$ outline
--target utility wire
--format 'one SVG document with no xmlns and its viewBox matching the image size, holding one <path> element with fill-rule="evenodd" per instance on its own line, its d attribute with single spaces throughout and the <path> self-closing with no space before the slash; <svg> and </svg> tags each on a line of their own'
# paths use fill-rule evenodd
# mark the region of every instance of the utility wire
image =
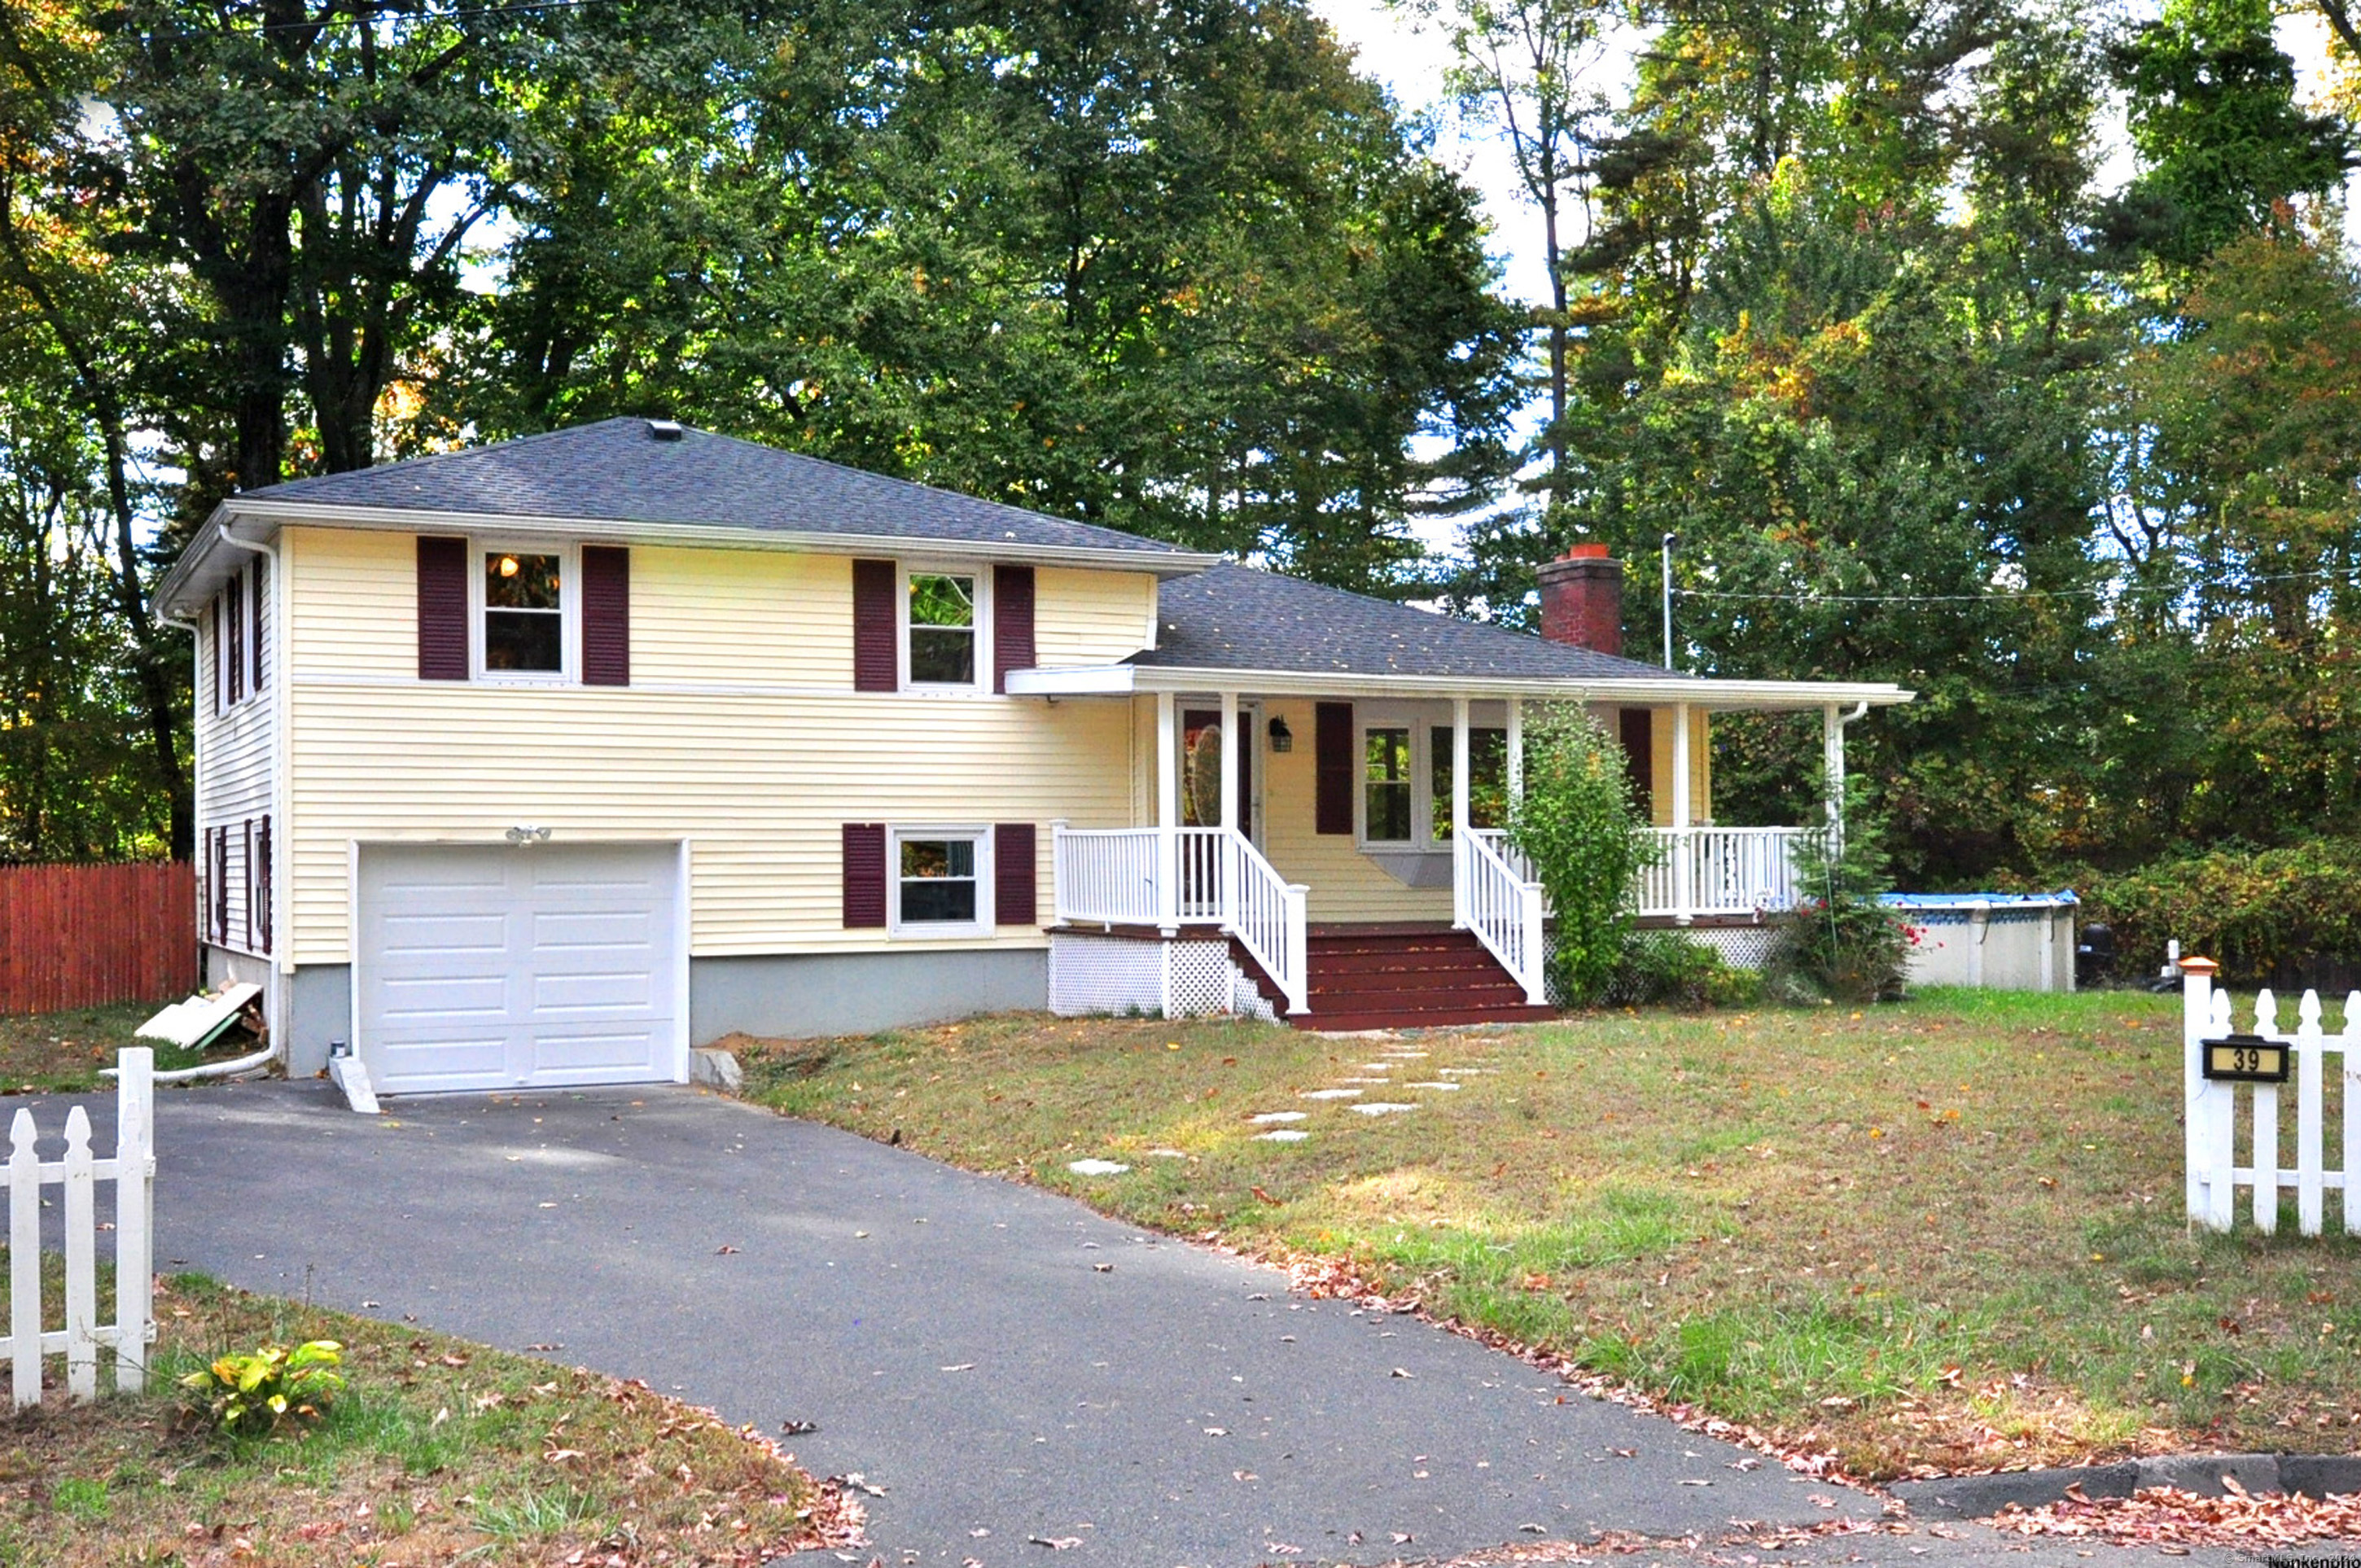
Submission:
<svg viewBox="0 0 2361 1568">
<path fill-rule="evenodd" d="M 2069 589 L 2039 589 L 1968 594 L 1904 595 L 1862 595 L 1722 591 L 1674 587 L 1675 597 L 1699 599 L 1807 604 L 1891 604 L 2011 603 L 2032 599 L 2110 598 L 2141 591 L 2137 584 Z M 2202 586 L 2237 587 L 2283 582 L 2339 580 L 2348 582 L 2361 573 L 2361 566 L 2299 573 L 2255 575 Z M 2170 591 L 2186 594 L 2201 585 L 2186 585 Z"/>
</svg>

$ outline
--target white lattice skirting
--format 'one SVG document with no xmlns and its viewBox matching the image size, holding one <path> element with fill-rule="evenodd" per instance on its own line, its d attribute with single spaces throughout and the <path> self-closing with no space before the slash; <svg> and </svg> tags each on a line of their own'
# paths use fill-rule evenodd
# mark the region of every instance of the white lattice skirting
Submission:
<svg viewBox="0 0 2361 1568">
<path fill-rule="evenodd" d="M 1129 1014 L 1173 1017 L 1241 1013 L 1271 1019 L 1273 1011 L 1233 960 L 1226 941 L 1188 938 L 1168 941 L 1052 931 L 1048 959 L 1049 1009 L 1057 1015 Z"/>
</svg>

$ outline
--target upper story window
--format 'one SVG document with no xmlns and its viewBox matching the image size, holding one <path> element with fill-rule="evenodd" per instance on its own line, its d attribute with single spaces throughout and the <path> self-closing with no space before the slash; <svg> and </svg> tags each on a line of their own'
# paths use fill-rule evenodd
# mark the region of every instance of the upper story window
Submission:
<svg viewBox="0 0 2361 1568">
<path fill-rule="evenodd" d="M 907 683 L 913 686 L 975 686 L 979 668 L 979 579 L 978 576 L 912 570 L 907 575 Z"/>
<path fill-rule="evenodd" d="M 483 552 L 481 666 L 486 673 L 562 674 L 565 669 L 565 569 L 561 554 L 497 550 Z"/>
<path fill-rule="evenodd" d="M 232 575 L 214 601 L 214 707 L 217 713 L 261 695 L 265 682 L 265 628 L 267 623 L 268 581 L 265 559 L 257 557 L 243 565 Z"/>
</svg>

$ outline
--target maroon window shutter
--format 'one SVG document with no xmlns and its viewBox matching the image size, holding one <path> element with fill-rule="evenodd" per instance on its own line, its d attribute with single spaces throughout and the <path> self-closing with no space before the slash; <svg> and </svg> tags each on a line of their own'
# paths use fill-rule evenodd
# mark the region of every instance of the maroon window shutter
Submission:
<svg viewBox="0 0 2361 1568">
<path fill-rule="evenodd" d="M 881 927 L 886 926 L 886 830 L 883 824 L 847 824 L 842 825 L 842 925 L 847 928 Z"/>
<path fill-rule="evenodd" d="M 898 615 L 895 603 L 896 568 L 892 561 L 856 559 L 852 564 L 854 636 L 854 689 L 864 692 L 891 692 L 899 688 Z"/>
<path fill-rule="evenodd" d="M 995 825 L 994 829 L 994 921 L 999 926 L 1031 927 L 1038 925 L 1036 828 L 1030 823 Z"/>
<path fill-rule="evenodd" d="M 213 829 L 213 865 L 214 905 L 211 923 L 215 942 L 226 946 L 227 936 L 228 868 L 228 846 L 225 824 Z"/>
<path fill-rule="evenodd" d="M 621 686 L 630 685 L 630 553 L 627 548 L 585 545 L 579 554 L 582 591 L 582 651 L 584 684 Z"/>
<path fill-rule="evenodd" d="M 246 884 L 245 896 L 243 900 L 244 946 L 250 949 L 255 947 L 257 905 L 256 882 L 255 825 L 252 817 L 242 820 L 241 855 Z"/>
<path fill-rule="evenodd" d="M 1626 707 L 1619 709 L 1619 740 L 1625 756 L 1627 773 L 1634 806 L 1643 819 L 1653 816 L 1653 712 L 1647 708 Z"/>
<path fill-rule="evenodd" d="M 264 637 L 268 580 L 267 575 L 268 558 L 258 556 L 254 562 L 250 615 L 249 636 L 253 690 L 259 696 L 264 687 L 266 666 Z"/>
<path fill-rule="evenodd" d="M 417 632 L 419 679 L 467 681 L 469 674 L 468 585 L 466 539 L 421 535 L 417 541 Z"/>
<path fill-rule="evenodd" d="M 257 884 L 261 916 L 258 922 L 260 951 L 266 954 L 272 952 L 273 903 L 273 861 L 270 815 L 266 814 L 260 818 L 258 839 L 258 866 Z"/>
<path fill-rule="evenodd" d="M 992 621 L 993 627 L 994 691 L 1005 694 L 1006 676 L 1009 671 L 1033 668 L 1036 662 L 1035 630 L 1036 575 L 1033 566 L 1003 565 L 994 570 Z"/>
<path fill-rule="evenodd" d="M 245 695 L 246 657 L 245 647 L 246 615 L 243 592 L 245 577 L 241 571 L 230 577 L 225 591 L 226 604 L 224 618 L 228 632 L 228 643 L 226 651 L 227 700 L 233 706 L 242 700 Z"/>
<path fill-rule="evenodd" d="M 226 678 L 225 659 L 225 645 L 223 611 L 224 597 L 217 594 L 212 602 L 212 653 L 214 680 L 211 684 L 214 713 L 218 716 L 225 707 L 224 694 Z"/>
<path fill-rule="evenodd" d="M 1355 830 L 1354 790 L 1355 781 L 1354 709 L 1351 703 L 1325 702 L 1315 705 L 1315 830 L 1319 835 L 1351 835 Z"/>
</svg>

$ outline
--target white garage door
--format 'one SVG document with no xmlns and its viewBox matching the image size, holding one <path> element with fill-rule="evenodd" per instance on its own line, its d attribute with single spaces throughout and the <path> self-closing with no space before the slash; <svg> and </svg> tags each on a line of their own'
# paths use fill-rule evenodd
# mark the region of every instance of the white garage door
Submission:
<svg viewBox="0 0 2361 1568">
<path fill-rule="evenodd" d="M 383 1092 L 548 1087 L 672 1080 L 679 1047 L 677 846 L 544 844 L 529 847 L 369 847 L 360 851 L 357 1050 Z"/>
</svg>

